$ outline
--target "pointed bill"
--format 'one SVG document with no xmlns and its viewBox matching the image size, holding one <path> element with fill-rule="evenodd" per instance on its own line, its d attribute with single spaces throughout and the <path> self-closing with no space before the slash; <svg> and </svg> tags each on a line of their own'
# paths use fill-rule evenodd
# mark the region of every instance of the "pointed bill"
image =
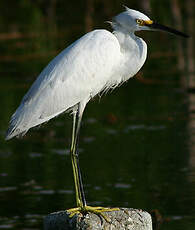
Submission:
<svg viewBox="0 0 195 230">
<path fill-rule="evenodd" d="M 157 23 L 151 21 L 151 20 L 149 21 L 145 21 L 145 24 L 150 28 L 155 30 L 159 30 L 164 31 L 177 35 L 187 38 L 190 36 L 186 34 L 177 30 L 171 28 Z M 150 23 L 147 23 L 148 22 Z"/>
</svg>

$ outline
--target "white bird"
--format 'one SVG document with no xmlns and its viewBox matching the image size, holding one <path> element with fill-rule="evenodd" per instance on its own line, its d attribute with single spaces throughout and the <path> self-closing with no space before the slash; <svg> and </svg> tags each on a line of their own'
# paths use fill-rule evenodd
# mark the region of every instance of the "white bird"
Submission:
<svg viewBox="0 0 195 230">
<path fill-rule="evenodd" d="M 77 147 L 79 130 L 83 112 L 88 101 L 101 92 L 117 87 L 137 73 L 143 65 L 146 59 L 147 53 L 147 46 L 143 39 L 134 34 L 135 31 L 146 30 L 164 30 L 184 37 L 188 37 L 186 34 L 153 22 L 150 18 L 138 11 L 130 9 L 126 7 L 126 10 L 115 17 L 110 23 L 114 31 L 112 32 L 102 29 L 89 32 L 73 43 L 52 60 L 40 74 L 29 90 L 23 98 L 20 105 L 12 116 L 6 136 L 6 140 L 10 139 L 15 136 L 23 135 L 31 128 L 47 121 L 64 112 L 69 111 L 73 112 L 73 125 L 71 151 L 71 157 L 75 184 L 77 208 L 69 209 L 72 217 L 76 213 L 80 212 L 84 213 L 89 211 L 97 213 L 116 209 L 110 209 L 99 207 L 91 207 L 86 205 L 85 197 L 83 187 L 79 165 Z"/>
</svg>

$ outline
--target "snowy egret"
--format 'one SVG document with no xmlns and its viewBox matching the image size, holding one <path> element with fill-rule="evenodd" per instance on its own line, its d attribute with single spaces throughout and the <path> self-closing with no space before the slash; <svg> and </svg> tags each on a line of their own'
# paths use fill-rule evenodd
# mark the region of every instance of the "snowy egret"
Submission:
<svg viewBox="0 0 195 230">
<path fill-rule="evenodd" d="M 146 30 L 161 30 L 185 37 L 189 37 L 187 35 L 174 29 L 155 23 L 147 16 L 140 12 L 130 9 L 126 7 L 125 11 L 117 15 L 110 23 L 113 29 L 112 33 L 103 29 L 91 31 L 83 36 L 68 47 L 52 60 L 40 74 L 29 90 L 23 98 L 21 103 L 11 118 L 9 127 L 6 136 L 7 140 L 15 136 L 23 135 L 31 128 L 47 121 L 66 111 L 71 111 L 73 115 L 73 127 L 72 131 L 71 156 L 76 195 L 76 201 L 77 207 L 69 210 L 71 216 L 77 213 L 93 212 L 105 216 L 101 213 L 105 211 L 118 210 L 106 208 L 87 206 L 82 182 L 77 148 L 78 144 L 78 138 L 82 116 L 86 105 L 90 99 L 100 93 L 116 87 L 135 75 L 143 65 L 146 59 L 147 53 L 147 46 L 144 40 L 134 34 L 135 31 Z"/>
</svg>

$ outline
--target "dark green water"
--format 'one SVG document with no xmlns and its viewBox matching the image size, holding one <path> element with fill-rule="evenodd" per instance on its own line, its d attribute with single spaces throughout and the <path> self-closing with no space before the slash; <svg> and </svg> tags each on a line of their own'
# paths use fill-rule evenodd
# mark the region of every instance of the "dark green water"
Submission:
<svg viewBox="0 0 195 230">
<path fill-rule="evenodd" d="M 176 230 L 181 229 L 190 230 L 195 229 L 195 165 L 193 143 L 194 131 L 190 125 L 188 107 L 188 95 L 180 84 L 181 74 L 177 68 L 176 51 L 174 47 L 175 36 L 160 34 L 161 36 L 150 33 L 144 36 L 149 44 L 149 57 L 142 71 L 142 78 L 133 78 L 119 88 L 101 98 L 97 98 L 88 104 L 83 120 L 80 141 L 80 161 L 88 204 L 93 205 L 114 206 L 140 208 L 150 212 L 155 209 L 159 211 L 163 219 L 163 223 L 159 226 L 159 230 Z M 0 126 L 0 229 L 42 229 L 42 217 L 57 210 L 63 210 L 75 206 L 75 200 L 72 171 L 69 152 L 72 122 L 70 115 L 64 114 L 37 129 L 30 130 L 24 138 L 4 142 L 4 136 L 10 117 L 17 107 L 22 97 L 43 67 L 62 49 L 66 47 L 72 40 L 63 33 L 57 36 L 49 33 L 45 38 L 42 34 L 34 37 L 30 36 L 1 40 L 0 79 L 0 97 L 1 101 Z M 173 55 L 166 55 L 171 51 Z"/>
</svg>

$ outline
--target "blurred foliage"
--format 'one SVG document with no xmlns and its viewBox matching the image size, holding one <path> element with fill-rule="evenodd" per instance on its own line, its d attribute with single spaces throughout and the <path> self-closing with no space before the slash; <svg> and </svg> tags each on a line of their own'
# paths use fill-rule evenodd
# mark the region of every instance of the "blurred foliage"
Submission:
<svg viewBox="0 0 195 230">
<path fill-rule="evenodd" d="M 111 30 L 109 24 L 104 22 L 112 19 L 112 17 L 122 11 L 124 8 L 120 0 L 113 1 L 93 0 L 74 1 L 52 0 L 25 0 L 9 1 L 1 0 L 0 5 L 2 11 L 0 18 L 0 38 L 1 42 L 0 46 L 1 52 L 1 56 L 0 71 L 5 71 L 8 67 L 14 71 L 15 67 L 13 62 L 17 61 L 17 70 L 21 72 L 27 72 L 30 66 L 39 67 L 38 73 L 47 62 L 42 63 L 40 59 L 38 64 L 36 61 L 37 57 L 46 57 L 48 61 L 69 44 L 86 32 L 96 28 L 104 28 Z M 153 19 L 165 24 L 172 25 L 177 29 L 177 24 L 175 24 L 173 15 L 173 7 L 177 6 L 180 15 L 182 19 L 182 25 L 179 25 L 182 30 L 184 30 L 186 9 L 184 1 L 180 0 L 168 1 L 170 0 L 159 0 L 157 5 L 155 0 L 145 0 L 140 1 L 131 0 L 125 1 L 125 5 L 131 8 L 138 9 L 149 14 Z M 149 46 L 149 54 L 154 51 L 160 53 L 168 52 L 167 55 L 172 56 L 177 56 L 178 43 L 180 39 L 177 40 L 174 36 L 161 33 L 145 32 L 144 37 Z M 22 60 L 26 60 L 25 66 L 18 66 Z M 159 42 L 152 42 L 158 39 Z M 153 63 L 155 67 L 158 63 Z M 177 62 L 176 57 L 175 62 Z"/>
</svg>

